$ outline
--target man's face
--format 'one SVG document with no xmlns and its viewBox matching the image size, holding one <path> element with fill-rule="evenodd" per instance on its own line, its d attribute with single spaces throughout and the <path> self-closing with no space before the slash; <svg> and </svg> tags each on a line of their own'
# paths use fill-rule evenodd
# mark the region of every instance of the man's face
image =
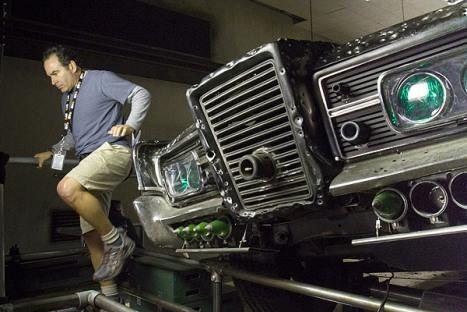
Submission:
<svg viewBox="0 0 467 312">
<path fill-rule="evenodd" d="M 57 56 L 54 54 L 44 61 L 44 69 L 48 77 L 50 77 L 52 85 L 56 87 L 63 93 L 71 91 L 77 82 L 76 75 L 77 70 L 76 65 L 72 60 L 69 65 L 65 66 L 62 65 Z"/>
</svg>

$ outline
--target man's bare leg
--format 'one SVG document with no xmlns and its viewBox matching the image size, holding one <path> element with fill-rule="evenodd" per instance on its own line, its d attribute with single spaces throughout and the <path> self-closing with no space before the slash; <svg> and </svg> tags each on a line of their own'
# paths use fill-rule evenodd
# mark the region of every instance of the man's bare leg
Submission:
<svg viewBox="0 0 467 312">
<path fill-rule="evenodd" d="M 101 202 L 92 194 L 85 189 L 79 182 L 72 178 L 68 177 L 64 177 L 57 186 L 57 191 L 60 197 L 84 219 L 96 229 L 97 233 L 101 236 L 105 235 L 112 230 L 113 226 L 104 212 L 101 206 Z"/>
<path fill-rule="evenodd" d="M 66 177 L 61 180 L 57 186 L 57 191 L 60 197 L 80 215 L 85 220 L 92 225 L 104 244 L 104 256 L 102 259 L 102 264 L 95 271 L 93 278 L 98 281 L 110 280 L 117 276 L 121 272 L 126 258 L 130 256 L 135 247 L 134 242 L 128 237 L 124 231 L 117 230 L 111 223 L 101 207 L 100 201 L 83 187 L 78 181 L 70 177 Z"/>
<path fill-rule="evenodd" d="M 90 254 L 91 260 L 94 270 L 97 270 L 101 264 L 104 251 L 104 246 L 101 239 L 99 234 L 94 230 L 91 231 L 84 234 L 83 233 L 83 237 Z M 114 280 L 106 280 L 99 282 L 103 294 L 107 296 L 117 296 L 118 292 L 117 287 Z M 109 289 L 111 291 L 105 291 Z"/>
</svg>

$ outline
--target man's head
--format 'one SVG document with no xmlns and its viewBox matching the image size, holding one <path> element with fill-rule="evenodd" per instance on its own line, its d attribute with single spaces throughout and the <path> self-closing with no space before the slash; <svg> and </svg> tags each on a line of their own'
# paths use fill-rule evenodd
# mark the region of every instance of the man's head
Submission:
<svg viewBox="0 0 467 312">
<path fill-rule="evenodd" d="M 72 51 L 60 45 L 48 48 L 43 54 L 43 64 L 46 74 L 50 77 L 52 85 L 58 88 L 63 93 L 71 91 L 78 82 L 81 71 L 76 54 Z"/>
</svg>

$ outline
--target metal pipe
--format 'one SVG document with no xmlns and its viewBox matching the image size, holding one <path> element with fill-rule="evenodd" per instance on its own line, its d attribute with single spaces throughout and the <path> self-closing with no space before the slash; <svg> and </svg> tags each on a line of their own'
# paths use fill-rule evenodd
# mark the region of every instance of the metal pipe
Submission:
<svg viewBox="0 0 467 312">
<path fill-rule="evenodd" d="M 177 249 L 175 251 L 176 253 L 180 253 L 207 254 L 227 254 L 248 253 L 254 250 L 252 249 L 254 248 L 246 247 L 242 247 L 240 248 L 203 248 L 205 249 L 199 248 L 192 248 L 194 249 L 189 248 Z"/>
<path fill-rule="evenodd" d="M 119 312 L 137 312 L 137 311 L 110 299 L 102 294 L 98 294 L 94 299 L 94 306 L 100 309 L 102 309 L 106 311 Z"/>
<path fill-rule="evenodd" d="M 49 298 L 36 299 L 28 300 L 23 302 L 17 303 L 13 303 L 11 311 L 19 312 L 24 311 L 31 311 L 33 307 L 35 311 L 48 311 L 54 309 L 67 308 L 73 306 L 79 307 L 80 302 L 79 297 L 75 294 L 67 295 Z"/>
<path fill-rule="evenodd" d="M 423 294 L 422 290 L 407 288 L 409 287 L 404 287 L 393 285 L 391 285 L 388 300 L 393 301 L 402 302 L 402 303 L 414 306 L 419 306 Z M 381 299 L 385 297 L 387 293 L 387 289 L 379 288 L 370 288 L 370 295 L 373 297 L 379 298 Z"/>
<path fill-rule="evenodd" d="M 26 164 L 37 165 L 37 160 L 33 157 L 10 157 L 8 163 L 9 164 Z M 65 165 L 76 166 L 79 162 L 79 160 L 75 159 L 65 159 L 64 163 Z M 128 176 L 133 179 L 137 175 L 133 173 Z M 48 160 L 44 163 L 49 163 L 52 161 Z"/>
<path fill-rule="evenodd" d="M 175 303 L 163 300 L 149 293 L 141 291 L 135 292 L 123 287 L 120 287 L 120 288 L 122 292 L 133 296 L 142 298 L 146 301 L 153 304 L 158 306 L 164 310 L 164 311 L 175 312 L 197 312 L 194 309 Z"/>
<path fill-rule="evenodd" d="M 30 164 L 35 165 L 37 164 L 37 160 L 33 157 L 10 157 L 8 164 Z M 75 165 L 79 163 L 79 161 L 75 159 L 66 159 L 64 163 L 66 165 Z M 49 162 L 51 161 L 46 161 Z"/>
<path fill-rule="evenodd" d="M 213 271 L 211 275 L 212 289 L 213 300 L 212 307 L 212 311 L 215 312 L 221 312 L 222 310 L 222 286 L 223 278 L 221 274 L 220 275 L 218 271 Z"/>
<path fill-rule="evenodd" d="M 6 177 L 6 171 L 5 166 L 10 156 L 0 151 L 0 304 L 6 302 L 5 279 L 5 239 L 4 241 L 5 233 L 5 227 L 4 204 L 4 185 Z M 3 8 L 5 11 L 5 2 Z M 3 44 L 2 46 L 2 53 L 3 51 Z"/>
<path fill-rule="evenodd" d="M 322 299 L 325 300 L 374 311 L 378 310 L 383 300 L 375 299 L 350 293 L 308 284 L 301 283 L 284 279 L 273 278 L 259 275 L 249 272 L 242 271 L 231 268 L 220 267 L 215 264 L 211 264 L 207 265 L 195 260 L 190 260 L 179 257 L 157 254 L 158 253 L 144 251 L 139 249 L 138 253 L 156 257 L 168 259 L 175 262 L 182 263 L 203 269 L 211 272 L 215 271 L 220 272 L 224 275 L 228 275 L 235 278 L 270 287 L 278 288 L 288 291 Z M 428 312 L 430 311 L 415 308 L 408 306 L 390 302 L 386 302 L 384 309 L 385 312 Z"/>
<path fill-rule="evenodd" d="M 47 311 L 72 307 L 83 308 L 90 305 L 99 309 L 116 312 L 138 312 L 108 298 L 94 290 L 90 290 L 73 294 L 47 298 L 32 299 L 16 303 L 12 303 L 4 305 L 0 305 L 0 311 L 22 312 L 31 311 Z"/>
<path fill-rule="evenodd" d="M 21 260 L 25 261 L 36 260 L 51 258 L 68 256 L 84 254 L 87 250 L 84 248 L 77 248 L 73 249 L 65 250 L 50 251 L 33 253 L 29 253 L 21 254 Z M 6 261 L 10 261 L 12 257 L 8 255 L 4 257 Z"/>
<path fill-rule="evenodd" d="M 200 263 L 199 261 L 191 259 L 184 258 L 177 256 L 165 255 L 165 254 L 148 251 L 137 247 L 134 253 L 135 255 L 146 256 L 157 258 L 164 259 L 174 262 L 179 262 L 177 263 L 188 265 L 193 267 L 196 268 L 202 269 L 207 271 L 211 271 L 209 266 L 206 264 Z M 148 259 L 143 259 L 135 258 L 135 260 L 143 263 L 147 263 L 150 264 L 150 260 Z"/>
<path fill-rule="evenodd" d="M 1 182 L 0 185 L 0 304 L 6 296 L 5 287 L 5 259 L 4 238 L 4 197 L 3 199 L 4 186 Z"/>
<path fill-rule="evenodd" d="M 269 287 L 281 289 L 295 293 L 318 298 L 350 306 L 364 309 L 374 311 L 378 310 L 382 302 L 381 300 L 371 298 L 318 286 L 311 285 L 288 280 L 263 276 L 252 273 L 229 268 L 223 268 L 222 273 L 231 276 L 235 278 Z M 430 312 L 428 311 L 399 304 L 390 302 L 386 302 L 384 306 L 384 312 Z"/>
<path fill-rule="evenodd" d="M 137 311 L 129 308 L 109 298 L 94 290 L 88 290 L 90 291 L 79 292 L 75 294 L 79 299 L 79 303 L 78 308 L 82 308 L 88 305 L 90 305 L 98 309 L 98 310 L 102 309 L 107 311 L 118 312 L 137 312 Z"/>
<path fill-rule="evenodd" d="M 378 237 L 374 237 L 359 239 L 352 240 L 352 245 L 356 246 L 390 242 L 397 241 L 414 239 L 447 235 L 465 233 L 467 233 L 467 225 L 462 225 L 458 226 L 452 226 L 450 227 L 433 229 L 408 233 L 404 233 L 387 235 Z"/>
</svg>

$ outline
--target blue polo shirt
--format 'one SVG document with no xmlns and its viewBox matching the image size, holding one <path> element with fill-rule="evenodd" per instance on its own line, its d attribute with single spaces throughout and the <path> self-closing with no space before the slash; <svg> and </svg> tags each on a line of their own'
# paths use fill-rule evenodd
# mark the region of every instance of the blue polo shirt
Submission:
<svg viewBox="0 0 467 312">
<path fill-rule="evenodd" d="M 115 125 L 120 124 L 124 124 L 124 118 L 122 112 L 122 107 L 129 95 L 136 85 L 119 77 L 115 74 L 108 71 L 94 70 L 86 70 L 76 101 L 72 121 L 72 134 L 75 145 L 75 151 L 78 156 L 83 154 L 90 153 L 106 142 L 129 146 L 126 137 L 114 137 L 106 133 Z M 62 110 L 64 112 L 66 103 L 67 93 L 64 93 L 61 100 Z"/>
</svg>

